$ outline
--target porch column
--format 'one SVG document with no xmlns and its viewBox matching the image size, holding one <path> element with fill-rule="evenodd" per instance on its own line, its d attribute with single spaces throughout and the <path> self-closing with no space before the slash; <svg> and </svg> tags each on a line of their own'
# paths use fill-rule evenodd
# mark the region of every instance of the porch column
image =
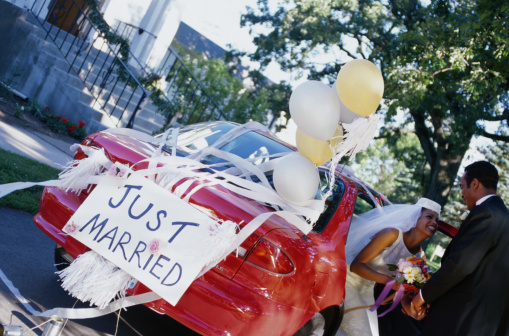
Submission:
<svg viewBox="0 0 509 336">
<path fill-rule="evenodd" d="M 132 42 L 131 47 L 132 52 L 139 60 L 143 64 L 147 64 L 149 68 L 154 69 L 160 64 L 166 54 L 167 50 L 173 39 L 176 33 L 180 23 L 181 12 L 178 0 L 153 0 L 151 3 L 140 24 L 141 29 Z"/>
</svg>

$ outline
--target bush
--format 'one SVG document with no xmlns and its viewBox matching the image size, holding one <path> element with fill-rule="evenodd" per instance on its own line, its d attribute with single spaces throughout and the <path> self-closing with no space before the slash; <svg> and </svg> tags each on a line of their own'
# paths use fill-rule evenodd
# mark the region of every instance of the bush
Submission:
<svg viewBox="0 0 509 336">
<path fill-rule="evenodd" d="M 78 125 L 71 122 L 64 116 L 66 115 L 59 116 L 49 113 L 45 113 L 43 119 L 48 127 L 54 131 L 57 132 L 69 135 L 80 140 L 82 140 L 86 137 L 86 133 L 85 128 L 86 124 L 80 119 Z"/>
</svg>

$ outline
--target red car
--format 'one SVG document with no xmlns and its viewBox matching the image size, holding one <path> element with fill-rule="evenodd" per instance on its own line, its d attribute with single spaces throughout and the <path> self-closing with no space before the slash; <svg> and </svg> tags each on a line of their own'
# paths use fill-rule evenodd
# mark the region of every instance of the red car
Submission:
<svg viewBox="0 0 509 336">
<path fill-rule="evenodd" d="M 310 234 L 304 235 L 296 227 L 274 215 L 242 244 L 238 253 L 233 252 L 213 269 L 195 280 L 175 306 L 162 299 L 145 304 L 157 312 L 168 315 L 196 332 L 206 335 L 310 335 L 335 335 L 342 320 L 346 266 L 344 248 L 349 226 L 352 216 L 372 209 L 375 205 L 371 193 L 382 206 L 389 203 L 381 194 L 372 189 L 366 190 L 366 186 L 347 173 L 337 170 L 333 194 L 326 202 L 326 207 Z M 57 243 L 55 260 L 59 268 L 65 267 L 61 262 L 68 263 L 89 249 L 70 236 L 61 234 L 63 227 L 90 192 L 82 191 L 79 195 L 54 187 L 46 187 L 43 193 L 39 211 L 34 218 L 35 224 Z M 189 202 L 215 214 L 219 218 L 245 224 L 261 213 L 275 210 L 269 206 L 235 194 L 217 185 L 203 188 L 191 196 Z M 99 132 L 88 136 L 81 144 L 103 149 L 111 161 L 132 165 L 148 157 L 155 144 L 146 143 L 124 135 Z M 283 152 L 293 152 L 295 148 L 260 130 L 252 130 L 226 142 L 221 149 L 245 158 L 258 158 L 257 164 L 269 160 L 268 155 Z M 177 155 L 186 156 L 214 143 L 217 139 L 239 125 L 227 122 L 211 122 L 183 127 L 180 131 L 179 142 L 186 144 L 178 149 Z M 148 288 L 140 283 L 127 293 L 133 295 L 148 292 Z M 319 192 L 326 193 L 326 169 L 320 169 L 321 185 Z M 83 159 L 86 155 L 79 149 L 75 155 L 75 159 Z M 205 163 L 217 162 L 217 158 L 205 157 Z M 170 155 L 170 149 L 165 154 Z"/>
</svg>

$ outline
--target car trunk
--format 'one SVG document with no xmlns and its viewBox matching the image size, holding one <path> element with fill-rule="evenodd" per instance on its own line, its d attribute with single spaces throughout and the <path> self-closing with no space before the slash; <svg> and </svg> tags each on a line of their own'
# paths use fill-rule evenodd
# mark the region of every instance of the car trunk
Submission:
<svg viewBox="0 0 509 336">
<path fill-rule="evenodd" d="M 243 227 L 259 214 L 275 211 L 267 205 L 239 195 L 219 185 L 213 185 L 201 188 L 190 197 L 189 204 L 214 219 L 233 221 Z M 131 165 L 135 170 L 147 168 L 147 163 L 138 163 L 150 157 L 156 147 L 124 135 L 119 135 L 107 133 L 98 133 L 85 142 L 86 145 L 105 149 L 105 153 L 111 161 Z M 272 216 L 241 244 L 240 248 L 229 255 L 212 270 L 228 278 L 233 278 L 253 248 L 263 236 L 272 230 L 282 228 L 287 228 L 293 231 L 295 227 L 283 219 L 277 216 Z M 65 216 L 56 217 L 59 211 L 52 211 L 43 215 L 49 223 L 59 223 L 56 228 L 61 229 L 79 205 L 89 193 L 90 191 L 85 191 L 78 197 L 70 192 L 66 193 L 65 200 L 70 201 L 60 213 L 65 212 Z M 56 242 L 76 253 L 87 249 L 72 238 L 72 242 Z M 175 184 L 174 188 L 178 186 L 186 180 Z M 164 151 L 162 155 L 170 155 Z M 53 191 L 59 193 L 65 193 L 62 191 Z M 191 185 L 188 191 L 193 189 Z M 44 208 L 44 199 L 42 204 Z M 186 197 L 185 193 L 182 198 Z"/>
</svg>

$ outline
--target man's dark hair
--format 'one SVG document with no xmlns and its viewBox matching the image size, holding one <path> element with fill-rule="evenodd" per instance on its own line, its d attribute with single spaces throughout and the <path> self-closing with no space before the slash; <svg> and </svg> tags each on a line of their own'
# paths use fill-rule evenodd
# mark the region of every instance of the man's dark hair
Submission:
<svg viewBox="0 0 509 336">
<path fill-rule="evenodd" d="M 468 188 L 473 179 L 477 179 L 484 187 L 488 189 L 492 189 L 496 191 L 499 178 L 498 171 L 494 165 L 487 161 L 478 161 L 471 164 L 465 168 L 465 180 Z"/>
</svg>

